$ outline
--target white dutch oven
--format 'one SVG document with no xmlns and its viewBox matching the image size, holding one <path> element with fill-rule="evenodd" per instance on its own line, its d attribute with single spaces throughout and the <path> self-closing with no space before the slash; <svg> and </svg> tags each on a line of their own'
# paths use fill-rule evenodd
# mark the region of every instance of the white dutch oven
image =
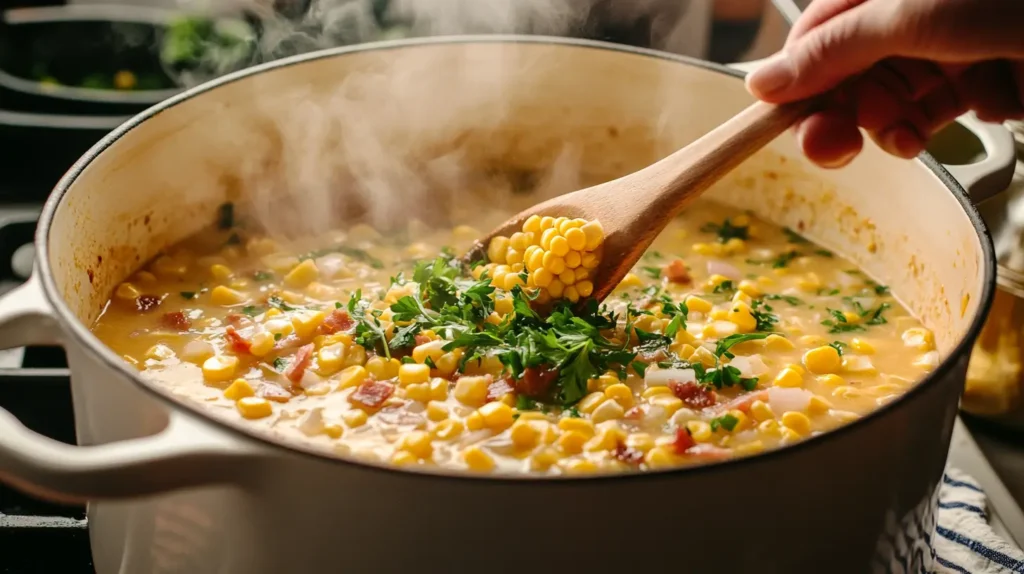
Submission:
<svg viewBox="0 0 1024 574">
<path fill-rule="evenodd" d="M 381 43 L 312 54 L 244 71 L 182 94 L 134 118 L 97 144 L 61 181 L 44 209 L 36 237 L 38 256 L 33 279 L 0 302 L 0 347 L 52 343 L 67 348 L 79 446 L 62 445 L 34 433 L 0 410 L 0 477 L 31 493 L 59 500 L 86 500 L 95 564 L 99 573 L 250 574 L 304 572 L 644 571 L 673 564 L 686 571 L 857 572 L 895 563 L 916 570 L 931 566 L 927 538 L 969 353 L 993 294 L 994 264 L 990 241 L 968 195 L 934 160 L 899 161 L 870 146 L 848 169 L 825 173 L 806 165 L 787 135 L 712 192 L 715 198 L 803 232 L 849 257 L 885 283 L 936 333 L 943 361 L 917 388 L 855 424 L 779 451 L 699 468 L 593 478 L 493 478 L 401 470 L 316 454 L 252 433 L 238 417 L 222 417 L 141 380 L 136 372 L 94 338 L 88 329 L 113 287 L 161 249 L 214 221 L 216 206 L 228 199 L 241 201 L 264 180 L 283 182 L 298 172 L 289 159 L 296 124 L 314 105 L 323 108 L 353 79 L 406 77 L 417 90 L 375 93 L 363 83 L 362 101 L 402 114 L 402 123 L 369 118 L 361 128 L 413 156 L 443 155 L 457 140 L 469 165 L 541 168 L 571 148 L 585 171 L 603 178 L 634 170 L 709 130 L 751 101 L 735 71 L 669 55 L 602 44 L 532 37 L 487 37 Z M 969 120 L 989 149 L 988 159 L 955 173 L 974 194 L 1001 188 L 1012 168 L 1012 142 L 1004 131 Z M 351 126 L 324 121 L 319 129 L 322 144 Z"/>
</svg>

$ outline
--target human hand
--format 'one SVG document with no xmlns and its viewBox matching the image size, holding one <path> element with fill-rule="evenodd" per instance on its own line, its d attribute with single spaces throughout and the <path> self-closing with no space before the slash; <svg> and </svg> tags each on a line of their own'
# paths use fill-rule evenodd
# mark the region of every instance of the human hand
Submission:
<svg viewBox="0 0 1024 574">
<path fill-rule="evenodd" d="M 1024 118 L 1024 37 L 1019 23 L 1024 21 L 1024 0 L 814 0 L 793 27 L 783 50 L 746 78 L 749 91 L 764 101 L 780 103 L 801 99 L 832 90 L 823 109 L 800 122 L 795 128 L 801 147 L 809 159 L 824 167 L 842 167 L 860 152 L 863 142 L 859 126 L 882 148 L 897 157 L 912 158 L 924 150 L 928 137 L 970 109 L 984 121 L 998 122 Z"/>
</svg>

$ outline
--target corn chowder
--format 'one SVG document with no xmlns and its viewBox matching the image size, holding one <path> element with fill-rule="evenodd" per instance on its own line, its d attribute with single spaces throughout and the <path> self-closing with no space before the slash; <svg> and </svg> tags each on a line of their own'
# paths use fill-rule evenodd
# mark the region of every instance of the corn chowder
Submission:
<svg viewBox="0 0 1024 574">
<path fill-rule="evenodd" d="M 219 225 L 169 249 L 119 286 L 93 328 L 96 335 L 150 380 L 226 416 L 240 418 L 266 432 L 331 452 L 407 465 L 425 465 L 481 472 L 552 474 L 659 469 L 743 456 L 790 444 L 843 425 L 902 395 L 939 361 L 932 336 L 888 292 L 840 256 L 820 248 L 792 230 L 779 228 L 704 200 L 672 223 L 603 305 L 587 301 L 603 235 L 600 222 L 532 217 L 520 232 L 490 243 L 487 259 L 464 270 L 455 259 L 481 232 L 465 226 L 435 232 L 414 224 L 408 232 L 386 237 L 364 225 L 305 240 L 279 242 L 236 225 L 232 205 L 223 205 Z"/>
</svg>

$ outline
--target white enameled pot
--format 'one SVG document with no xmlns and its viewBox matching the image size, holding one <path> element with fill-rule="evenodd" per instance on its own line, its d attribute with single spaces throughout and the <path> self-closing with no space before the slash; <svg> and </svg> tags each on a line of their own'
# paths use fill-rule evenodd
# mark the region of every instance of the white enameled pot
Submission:
<svg viewBox="0 0 1024 574">
<path fill-rule="evenodd" d="M 260 193 L 301 195 L 318 181 L 301 177 L 321 162 L 367 167 L 369 144 L 386 144 L 390 156 L 420 167 L 458 151 L 459 165 L 526 170 L 572 160 L 594 177 L 612 177 L 636 169 L 702 134 L 751 102 L 736 71 L 669 55 L 603 44 L 536 37 L 494 37 L 394 41 L 316 53 L 247 70 L 184 93 L 139 115 L 102 140 L 63 177 L 44 209 L 37 234 L 38 259 L 32 280 L 0 301 L 0 348 L 49 342 L 65 346 L 71 371 L 78 446 L 62 445 L 31 432 L 0 410 L 0 477 L 21 489 L 56 500 L 87 500 L 94 561 L 98 573 L 218 574 L 580 571 L 601 572 L 648 571 L 674 563 L 688 571 L 863 573 L 874 566 L 898 563 L 917 571 L 932 562 L 924 534 L 929 530 L 970 350 L 993 295 L 994 263 L 990 241 L 969 196 L 948 171 L 929 158 L 901 162 L 870 146 L 850 167 L 834 172 L 818 171 L 801 159 L 789 135 L 780 139 L 710 192 L 716 199 L 797 229 L 850 258 L 892 289 L 936 334 L 943 360 L 915 389 L 852 425 L 779 451 L 693 469 L 586 478 L 492 478 L 431 471 L 409 471 L 318 454 L 253 433 L 237 416 L 218 414 L 147 383 L 87 330 L 114 287 L 158 251 L 213 221 L 218 204 Z M 1013 163 L 1006 133 L 966 118 L 986 143 L 989 158 L 954 174 L 979 197 L 1001 187 Z M 391 174 L 365 170 L 334 181 L 333 193 L 346 193 L 340 183 Z M 398 202 L 403 214 L 415 214 L 430 196 Z M 353 120 L 350 110 L 385 110 Z M 562 191 L 578 182 L 562 173 Z M 351 146 L 353 129 L 367 145 Z"/>
</svg>

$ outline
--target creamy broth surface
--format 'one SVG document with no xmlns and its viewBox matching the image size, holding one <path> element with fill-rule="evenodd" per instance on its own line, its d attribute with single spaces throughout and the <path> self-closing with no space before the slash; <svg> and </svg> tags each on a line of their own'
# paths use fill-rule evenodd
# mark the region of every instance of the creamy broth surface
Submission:
<svg viewBox="0 0 1024 574">
<path fill-rule="evenodd" d="M 542 312 L 568 307 L 562 287 L 537 297 L 521 263 L 505 265 L 499 282 L 494 263 L 465 274 L 445 264 L 507 213 L 475 214 L 473 224 L 432 230 L 420 225 L 386 236 L 363 224 L 304 240 L 282 241 L 247 232 L 224 206 L 221 224 L 168 249 L 118 287 L 93 328 L 94 333 L 147 379 L 211 410 L 285 439 L 340 454 L 406 465 L 424 465 L 480 472 L 545 474 L 644 471 L 749 455 L 793 443 L 849 423 L 903 394 L 939 362 L 932 335 L 889 292 L 838 254 L 827 251 L 797 234 L 703 199 L 670 224 L 595 316 L 577 310 L 577 326 L 551 331 Z M 430 303 L 439 292 L 413 280 L 431 275 L 455 286 L 451 295 L 469 318 L 452 329 L 428 323 L 439 315 Z M 523 304 L 541 311 L 535 324 L 524 319 Z M 423 304 L 416 319 L 401 319 L 411 303 Z M 559 348 L 545 355 L 536 347 L 554 339 Z M 481 343 L 485 330 L 505 343 Z M 521 348 L 509 343 L 512 330 L 520 334 Z M 456 339 L 482 344 L 458 346 Z"/>
</svg>

